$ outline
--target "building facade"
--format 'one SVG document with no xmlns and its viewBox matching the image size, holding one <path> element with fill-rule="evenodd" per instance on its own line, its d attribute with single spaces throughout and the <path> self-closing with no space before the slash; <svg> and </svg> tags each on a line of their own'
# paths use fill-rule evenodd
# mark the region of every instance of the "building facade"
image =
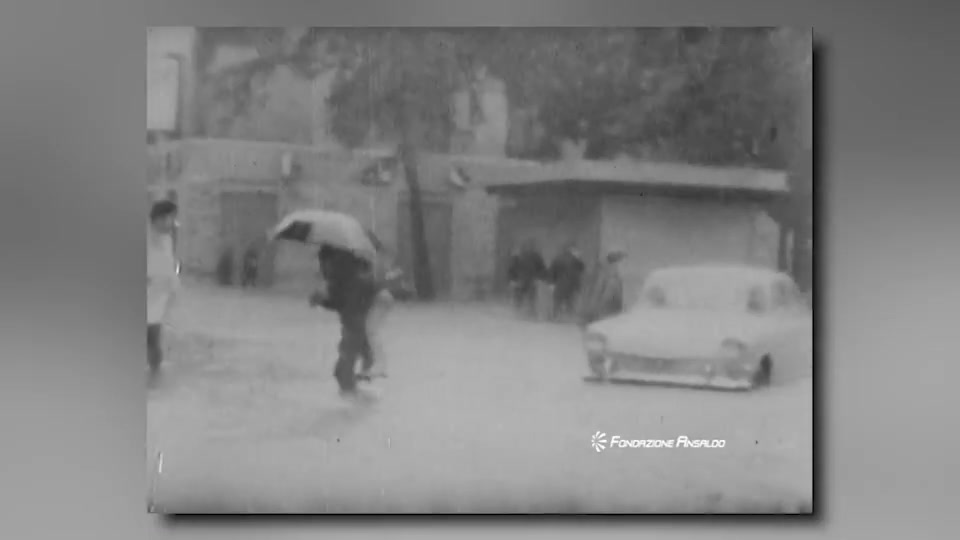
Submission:
<svg viewBox="0 0 960 540">
<path fill-rule="evenodd" d="M 372 230 L 409 274 L 412 270 L 407 190 L 401 178 L 380 186 L 366 185 L 359 180 L 364 170 L 388 154 L 381 152 L 358 152 L 293 145 L 228 140 L 188 139 L 173 145 L 169 151 L 179 156 L 171 161 L 181 164 L 175 181 L 164 184 L 155 181 L 151 188 L 156 197 L 174 193 L 181 205 L 179 253 L 185 270 L 195 274 L 214 275 L 220 256 L 229 249 L 238 262 L 243 250 L 263 240 L 266 230 L 289 211 L 307 208 L 322 208 L 350 213 Z M 455 157 L 424 153 L 419 166 L 431 267 L 442 298 L 471 299 L 493 276 L 496 200 L 478 186 L 460 186 L 450 182 L 450 171 L 455 165 Z M 298 290 L 315 278 L 317 267 L 315 249 L 285 242 L 266 249 L 262 263 L 269 285 L 276 290 Z M 281 164 L 285 154 L 291 155 L 297 173 L 284 177 Z"/>
<path fill-rule="evenodd" d="M 262 71 L 250 81 L 250 104 L 237 113 L 237 93 L 223 93 L 222 83 L 215 93 L 210 82 L 246 68 L 259 59 L 263 45 L 255 40 L 257 33 L 239 29 L 150 28 L 147 39 L 154 58 L 179 57 L 183 74 L 178 91 L 178 126 L 190 126 L 172 131 L 149 147 L 149 190 L 153 198 L 174 197 L 181 203 L 180 255 L 186 271 L 211 275 L 226 250 L 238 261 L 246 249 L 262 240 L 265 229 L 290 210 L 302 208 L 331 208 L 355 215 L 375 233 L 410 273 L 412 269 L 408 197 L 402 180 L 375 187 L 357 181 L 365 167 L 390 153 L 391 141 L 371 141 L 372 148 L 348 152 L 330 133 L 326 101 L 336 72 L 326 71 L 311 81 L 281 65 Z M 450 183 L 450 158 L 428 154 L 421 159 L 420 172 L 431 265 L 440 296 L 460 298 L 476 297 L 490 279 L 493 255 L 483 251 L 494 243 L 483 236 L 491 232 L 495 213 L 495 201 L 481 189 Z M 506 141 L 507 105 L 503 83 L 483 73 L 474 83 L 478 103 L 472 103 L 467 91 L 455 97 L 458 118 L 475 106 L 482 113 L 459 126 L 454 142 L 460 154 L 504 155 Z M 266 283 L 276 289 L 300 287 L 299 282 L 315 279 L 316 266 L 315 253 L 302 246 L 283 244 L 263 247 L 262 274 Z M 286 154 L 297 164 L 297 174 L 283 176 L 280 163 Z M 153 93 L 169 92 L 167 87 Z"/>
<path fill-rule="evenodd" d="M 782 174 L 774 172 L 632 163 L 593 163 L 574 158 L 549 165 L 505 158 L 509 132 L 509 107 L 502 82 L 482 73 L 469 92 L 464 90 L 454 95 L 456 128 L 451 154 L 423 154 L 419 162 L 430 263 L 440 297 L 461 300 L 481 298 L 504 287 L 504 265 L 508 252 L 524 239 L 535 238 L 546 256 L 551 257 L 567 242 L 577 242 L 589 262 L 598 260 L 606 250 L 617 246 L 631 253 L 623 268 L 629 290 L 633 290 L 649 270 L 659 265 L 705 261 L 739 261 L 775 266 L 778 240 L 777 229 L 764 210 L 765 201 L 786 189 Z M 359 181 L 363 171 L 392 152 L 388 149 L 346 150 L 330 136 L 325 101 L 333 79 L 326 75 L 310 82 L 280 68 L 266 73 L 254 85 L 260 104 L 238 119 L 217 108 L 200 86 L 211 73 L 232 69 L 258 58 L 257 46 L 228 33 L 215 40 L 182 28 L 148 31 L 151 58 L 179 57 L 181 70 L 176 142 L 150 146 L 149 189 L 153 197 L 175 197 L 181 207 L 178 249 L 185 271 L 212 276 L 223 253 L 231 251 L 236 262 L 251 245 L 260 249 L 263 283 L 275 290 L 302 291 L 318 270 L 313 248 L 290 244 L 262 245 L 266 230 L 288 212 L 304 208 L 327 208 L 353 214 L 378 236 L 409 274 L 412 270 L 408 190 L 402 178 L 375 186 Z M 286 156 L 295 165 L 288 175 L 282 165 Z M 224 125 L 217 115 L 229 117 Z"/>
<path fill-rule="evenodd" d="M 574 242 L 582 253 L 589 270 L 594 270 L 602 258 L 613 249 L 622 250 L 628 255 L 621 265 L 627 303 L 634 300 L 646 276 L 654 269 L 668 265 L 710 263 L 740 263 L 776 268 L 779 240 L 778 227 L 768 213 L 769 206 L 787 195 L 786 175 L 778 172 L 665 165 L 580 162 L 556 166 L 523 179 L 495 182 L 486 188 L 499 199 L 496 241 L 497 262 L 493 287 L 500 291 L 506 290 L 505 268 L 509 253 L 526 241 L 533 240 L 548 261 L 568 243 Z"/>
</svg>

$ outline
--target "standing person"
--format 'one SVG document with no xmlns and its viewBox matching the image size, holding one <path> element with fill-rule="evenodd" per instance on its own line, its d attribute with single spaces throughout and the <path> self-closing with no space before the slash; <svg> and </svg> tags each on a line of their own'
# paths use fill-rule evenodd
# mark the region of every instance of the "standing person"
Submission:
<svg viewBox="0 0 960 540">
<path fill-rule="evenodd" d="M 216 270 L 218 281 L 219 284 L 226 287 L 233 285 L 234 251 L 232 247 L 228 246 L 221 251 Z"/>
<path fill-rule="evenodd" d="M 609 252 L 599 269 L 589 289 L 583 297 L 581 313 L 581 324 L 585 326 L 591 323 L 620 313 L 623 309 L 623 283 L 619 267 L 621 262 L 626 256 L 624 251 L 616 249 Z"/>
<path fill-rule="evenodd" d="M 517 284 L 519 276 L 519 268 L 520 250 L 515 247 L 510 252 L 507 262 L 506 273 L 507 280 L 510 296 L 515 308 L 518 308 L 517 297 Z"/>
<path fill-rule="evenodd" d="M 369 263 L 344 250 L 325 246 L 317 253 L 325 283 L 324 289 L 314 293 L 310 299 L 310 306 L 321 306 L 338 314 L 341 325 L 341 340 L 339 346 L 339 356 L 334 371 L 334 375 L 338 383 L 341 395 L 348 397 L 356 397 L 356 362 L 358 358 L 372 356 L 371 346 L 367 331 L 367 320 L 375 300 L 377 291 Z"/>
<path fill-rule="evenodd" d="M 401 272 L 396 267 L 384 248 L 380 246 L 378 260 L 374 267 L 373 277 L 376 289 L 373 305 L 367 318 L 366 330 L 369 346 L 362 356 L 363 360 L 361 378 L 370 379 L 377 377 L 387 377 L 385 349 L 382 342 L 382 329 L 386 318 L 392 310 L 395 304 L 395 299 L 389 289 L 390 282 L 398 277 Z"/>
<path fill-rule="evenodd" d="M 162 335 L 162 327 L 174 295 L 180 285 L 177 270 L 177 263 L 173 247 L 173 232 L 176 226 L 177 205 L 171 201 L 166 200 L 153 203 L 150 211 L 147 233 L 147 357 L 152 379 L 156 375 L 163 360 Z"/>
<path fill-rule="evenodd" d="M 241 283 L 241 287 L 245 288 L 249 286 L 256 287 L 256 283 L 258 278 L 259 260 L 259 252 L 256 244 L 251 244 L 244 253 L 242 268 Z"/>
<path fill-rule="evenodd" d="M 585 271 L 585 266 L 574 243 L 570 242 L 566 245 L 564 249 L 553 261 L 550 268 L 550 277 L 553 288 L 553 313 L 554 319 L 559 320 L 562 316 L 574 314 L 575 300 L 581 289 L 583 275 Z"/>
<path fill-rule="evenodd" d="M 532 315 L 535 311 L 537 292 L 537 283 L 546 278 L 547 270 L 545 263 L 534 241 L 530 240 L 526 242 L 522 250 L 512 258 L 508 271 L 508 275 L 514 295 L 514 302 L 518 311 L 523 314 Z"/>
<path fill-rule="evenodd" d="M 378 286 L 374 299 L 373 305 L 367 318 L 366 325 L 367 340 L 369 345 L 364 351 L 361 377 L 368 379 L 379 377 L 387 378 L 387 366 L 385 349 L 382 340 L 382 331 L 385 321 L 395 305 L 395 299 L 388 289 L 382 286 Z"/>
</svg>

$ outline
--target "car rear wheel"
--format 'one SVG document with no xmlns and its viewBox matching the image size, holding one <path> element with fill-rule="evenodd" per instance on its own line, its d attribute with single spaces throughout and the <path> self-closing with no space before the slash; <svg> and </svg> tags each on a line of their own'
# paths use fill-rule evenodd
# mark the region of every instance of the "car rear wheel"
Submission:
<svg viewBox="0 0 960 540">
<path fill-rule="evenodd" d="M 589 367 L 594 376 L 601 380 L 606 380 L 609 375 L 608 363 L 605 357 L 601 355 L 590 355 L 588 361 Z"/>
<path fill-rule="evenodd" d="M 757 388 L 769 386 L 771 381 L 772 371 L 772 360 L 768 357 L 764 357 L 759 363 L 751 378 L 751 388 Z"/>
</svg>

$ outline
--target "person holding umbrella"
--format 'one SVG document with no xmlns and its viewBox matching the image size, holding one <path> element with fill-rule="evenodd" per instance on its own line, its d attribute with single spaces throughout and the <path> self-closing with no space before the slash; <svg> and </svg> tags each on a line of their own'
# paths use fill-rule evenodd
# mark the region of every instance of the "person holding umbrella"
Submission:
<svg viewBox="0 0 960 540">
<path fill-rule="evenodd" d="M 343 395 L 353 395 L 356 391 L 356 363 L 359 358 L 363 358 L 366 369 L 374 361 L 372 346 L 367 326 L 369 316 L 375 302 L 378 291 L 368 262 L 343 249 L 325 245 L 320 250 L 318 254 L 325 286 L 311 295 L 310 304 L 313 308 L 319 306 L 337 313 L 341 323 L 341 339 L 338 349 L 339 357 L 333 373 Z"/>
<path fill-rule="evenodd" d="M 315 210 L 294 212 L 281 221 L 270 233 L 270 238 L 315 244 L 321 246 L 318 254 L 324 286 L 311 295 L 309 302 L 312 307 L 323 307 L 338 314 L 341 326 L 341 338 L 338 350 L 339 354 L 334 372 L 341 394 L 347 397 L 357 397 L 356 361 L 363 356 L 366 369 L 375 361 L 368 331 L 369 318 L 378 296 L 379 291 L 373 272 L 373 265 L 378 251 L 373 238 L 355 219 L 348 215 L 329 211 Z"/>
<path fill-rule="evenodd" d="M 363 334 L 357 342 L 357 353 L 362 361 L 360 372 L 356 379 L 369 381 L 376 377 L 387 377 L 386 369 L 385 352 L 381 337 L 381 330 L 385 319 L 393 309 L 394 298 L 389 289 L 390 281 L 398 271 L 388 256 L 387 249 L 370 231 L 366 232 L 377 254 L 372 263 L 361 257 L 346 257 L 346 261 L 353 261 L 356 265 L 355 270 L 365 289 L 358 294 L 364 295 L 373 294 L 372 304 L 363 308 L 366 313 Z M 334 262 L 332 267 L 323 261 L 338 260 L 344 252 L 326 246 L 319 255 L 321 262 L 321 272 L 326 282 L 330 267 L 335 269 L 338 263 Z"/>
</svg>

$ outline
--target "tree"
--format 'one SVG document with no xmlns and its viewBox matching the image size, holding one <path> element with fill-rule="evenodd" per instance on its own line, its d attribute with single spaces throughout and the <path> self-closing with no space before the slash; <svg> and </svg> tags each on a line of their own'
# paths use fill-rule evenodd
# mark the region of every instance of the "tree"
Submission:
<svg viewBox="0 0 960 540">
<path fill-rule="evenodd" d="M 794 239 L 789 268 L 785 251 L 780 256 L 781 268 L 790 269 L 803 286 L 809 286 L 808 271 L 812 233 L 812 155 L 810 151 L 809 128 L 812 123 L 812 37 L 809 31 L 800 31 L 787 28 L 715 29 L 716 38 L 694 48 L 694 53 L 711 57 L 711 68 L 704 76 L 691 78 L 685 90 L 674 96 L 677 101 L 674 107 L 685 112 L 673 126 L 672 139 L 683 141 L 681 157 L 685 161 L 724 165 L 744 165 L 787 170 L 790 187 L 790 198 L 771 208 L 770 214 L 780 225 L 782 250 L 790 237 Z"/>
<path fill-rule="evenodd" d="M 422 196 L 418 172 L 418 153 L 424 149 L 446 151 L 452 129 L 451 100 L 454 91 L 468 74 L 463 54 L 464 46 L 472 37 L 468 32 L 458 37 L 458 32 L 412 29 L 390 29 L 362 30 L 340 30 L 340 36 L 345 46 L 341 48 L 341 72 L 328 99 L 332 115 L 332 131 L 337 138 L 349 146 L 357 146 L 367 142 L 374 133 L 380 140 L 392 140 L 396 142 L 409 193 L 414 279 L 419 298 L 430 299 L 435 296 L 423 218 Z"/>
<path fill-rule="evenodd" d="M 485 44 L 475 56 L 506 82 L 511 103 L 517 107 L 535 109 L 545 137 L 534 146 L 525 150 L 523 157 L 556 159 L 565 140 L 585 144 L 585 158 L 608 158 L 627 151 L 636 141 L 647 118 L 647 110 L 656 106 L 658 96 L 665 94 L 676 80 L 679 71 L 663 62 L 663 50 L 672 51 L 668 33 L 657 29 L 498 29 L 483 35 L 479 41 Z"/>
<path fill-rule="evenodd" d="M 209 135 L 239 138 L 303 143 L 309 141 L 312 128 L 309 115 L 302 110 L 310 108 L 308 82 L 320 72 L 336 67 L 336 56 L 330 55 L 319 39 L 319 35 L 302 28 L 200 28 L 197 64 L 200 73 L 201 131 Z M 258 55 L 254 59 L 213 71 L 209 65 L 216 46 L 224 44 L 254 46 Z M 290 92 L 278 103 L 272 100 L 271 88 L 282 88 Z M 270 86 L 275 79 L 281 83 L 275 87 Z"/>
<path fill-rule="evenodd" d="M 593 159 L 611 158 L 623 153 L 644 156 L 653 154 L 663 159 L 679 159 L 677 148 L 684 146 L 676 126 L 687 117 L 697 116 L 677 98 L 710 74 L 719 54 L 717 46 L 721 34 L 710 29 L 615 28 L 594 29 L 498 29 L 486 34 L 487 47 L 477 55 L 496 74 L 507 82 L 511 103 L 519 107 L 536 109 L 545 135 L 541 144 L 526 150 L 530 158 L 555 159 L 564 140 L 585 144 L 585 157 Z"/>
<path fill-rule="evenodd" d="M 801 277 L 809 263 L 810 217 L 812 213 L 812 168 L 809 138 L 812 93 L 811 33 L 779 28 L 752 28 L 614 29 L 502 30 L 496 41 L 503 45 L 499 54 L 487 58 L 495 71 L 508 82 L 513 102 L 536 107 L 546 135 L 542 144 L 530 149 L 530 155 L 544 159 L 557 158 L 559 141 L 572 140 L 586 142 L 586 158 L 610 158 L 622 153 L 637 157 L 726 166 L 756 166 L 789 171 L 791 198 L 769 209 L 786 237 L 793 236 L 792 272 Z"/>
<path fill-rule="evenodd" d="M 418 152 L 423 149 L 445 150 L 450 131 L 450 102 L 452 91 L 465 74 L 457 52 L 457 32 L 429 31 L 410 29 L 267 28 L 229 29 L 209 28 L 200 30 L 211 41 L 224 39 L 257 44 L 258 58 L 216 74 L 204 82 L 216 130 L 226 131 L 258 105 L 255 84 L 259 78 L 285 67 L 309 81 L 327 70 L 336 70 L 337 78 L 328 101 L 332 113 L 331 130 L 340 141 L 349 147 L 357 147 L 374 137 L 396 142 L 410 196 L 410 212 L 415 284 L 420 298 L 429 299 L 435 295 L 424 228 L 422 203 L 417 164 Z"/>
</svg>

